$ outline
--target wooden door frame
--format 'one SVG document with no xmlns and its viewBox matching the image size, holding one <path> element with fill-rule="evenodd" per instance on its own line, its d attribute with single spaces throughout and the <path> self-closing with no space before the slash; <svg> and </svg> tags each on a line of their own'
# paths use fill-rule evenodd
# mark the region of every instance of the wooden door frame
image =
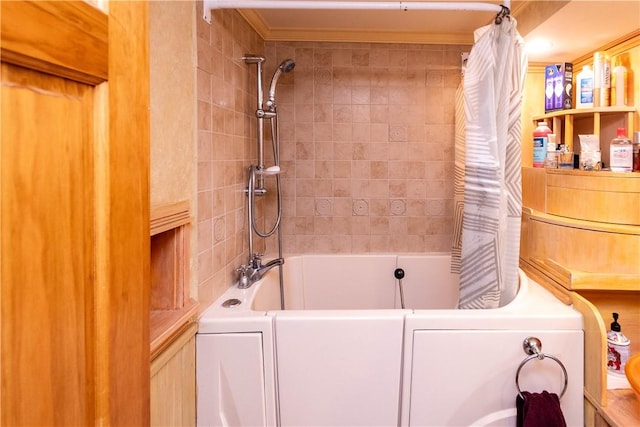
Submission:
<svg viewBox="0 0 640 427">
<path fill-rule="evenodd" d="M 119 1 L 109 2 L 109 80 L 98 88 L 108 93 L 107 103 L 109 143 L 104 146 L 101 154 L 108 156 L 98 187 L 108 188 L 97 209 L 98 214 L 103 213 L 98 239 L 99 245 L 104 245 L 98 251 L 106 256 L 97 267 L 98 305 L 103 311 L 97 314 L 97 322 L 104 326 L 105 340 L 98 340 L 108 348 L 97 352 L 97 364 L 108 368 L 96 370 L 109 375 L 99 382 L 101 389 L 97 390 L 97 419 L 108 420 L 107 425 L 148 425 L 150 421 L 150 346 L 149 341 L 150 237 L 150 181 L 149 56 L 148 2 L 144 1 Z M 136 331 L 122 335 L 122 331 Z"/>
</svg>

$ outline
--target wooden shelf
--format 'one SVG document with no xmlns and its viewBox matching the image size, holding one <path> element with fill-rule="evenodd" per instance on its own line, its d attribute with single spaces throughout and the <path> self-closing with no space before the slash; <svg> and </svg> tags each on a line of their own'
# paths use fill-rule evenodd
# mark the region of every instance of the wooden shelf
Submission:
<svg viewBox="0 0 640 427">
<path fill-rule="evenodd" d="M 603 107 L 591 108 L 577 109 L 559 110 L 539 115 L 532 116 L 532 120 L 536 121 L 551 118 L 564 116 L 585 117 L 593 116 L 596 113 L 602 114 L 619 113 L 632 113 L 636 111 L 636 107 L 631 106 L 619 107 Z"/>
<path fill-rule="evenodd" d="M 180 202 L 152 207 L 150 211 L 150 235 L 153 236 L 162 232 L 177 228 L 190 222 L 189 201 L 182 201 Z"/>
<path fill-rule="evenodd" d="M 640 403 L 631 389 L 607 390 L 607 406 L 601 408 L 599 412 L 611 427 L 640 426 Z"/>
<path fill-rule="evenodd" d="M 537 170 L 544 170 L 544 172 L 551 175 L 570 176 L 575 176 L 587 178 L 591 177 L 612 178 L 617 178 L 627 180 L 627 187 L 632 186 L 636 189 L 640 188 L 640 173 L 638 172 L 613 172 L 609 170 L 592 171 L 588 171 L 577 169 L 563 169 L 541 168 L 534 168 Z M 593 183 L 582 183 L 581 186 L 583 188 L 587 187 L 592 188 Z M 639 181 L 633 181 L 638 179 Z"/>
<path fill-rule="evenodd" d="M 195 300 L 189 299 L 184 306 L 176 310 L 155 310 L 151 312 L 150 321 L 150 342 L 151 360 L 155 359 L 169 344 L 187 328 L 196 321 L 199 309 L 199 305 Z"/>
<path fill-rule="evenodd" d="M 528 208 L 524 208 L 524 212 L 529 214 L 535 217 L 535 220 L 560 226 L 609 233 L 615 233 L 633 235 L 640 235 L 640 230 L 639 226 L 620 224 L 614 224 L 603 222 L 598 222 L 564 217 L 557 215 L 549 214 L 539 210 L 532 210 Z"/>
<path fill-rule="evenodd" d="M 199 304 L 190 297 L 189 287 L 190 283 L 189 256 L 189 228 L 191 221 L 189 209 L 189 203 L 187 201 L 152 207 L 151 212 L 150 231 L 151 239 L 151 252 L 150 261 L 151 267 L 150 324 L 151 354 L 152 360 L 160 353 L 182 332 L 196 320 Z"/>
<path fill-rule="evenodd" d="M 530 263 L 537 268 L 544 270 L 549 276 L 569 290 L 581 291 L 588 290 L 625 291 L 640 291 L 640 274 L 624 274 L 594 273 L 568 268 L 550 259 L 543 260 L 535 259 L 529 259 Z"/>
<path fill-rule="evenodd" d="M 579 109 L 560 110 L 533 116 L 531 120 L 535 123 L 540 120 L 544 120 L 551 121 L 551 128 L 571 151 L 580 152 L 580 145 L 576 134 L 580 132 L 598 135 L 600 140 L 601 147 L 608 143 L 606 136 L 611 137 L 615 136 L 615 126 L 612 130 L 612 125 L 611 121 L 619 116 L 624 121 L 619 124 L 625 123 L 628 135 L 632 135 L 634 130 L 634 116 L 637 110 L 636 107 L 631 106 L 619 107 L 603 107 Z M 609 162 L 609 153 L 601 148 L 603 162 Z M 592 126 L 577 126 L 579 122 L 583 122 L 587 120 L 592 120 Z M 574 125 L 579 128 L 577 130 Z"/>
</svg>

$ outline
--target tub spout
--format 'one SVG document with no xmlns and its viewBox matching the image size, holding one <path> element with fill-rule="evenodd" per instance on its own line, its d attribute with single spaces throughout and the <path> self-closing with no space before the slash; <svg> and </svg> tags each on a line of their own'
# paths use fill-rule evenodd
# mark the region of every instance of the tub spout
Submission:
<svg viewBox="0 0 640 427">
<path fill-rule="evenodd" d="M 284 265 L 284 258 L 277 258 L 270 261 L 265 264 L 262 264 L 262 254 L 254 253 L 249 260 L 249 264 L 241 266 L 237 271 L 240 273 L 240 279 L 238 285 L 241 288 L 249 288 L 254 283 L 259 280 L 271 269 L 276 266 Z"/>
</svg>

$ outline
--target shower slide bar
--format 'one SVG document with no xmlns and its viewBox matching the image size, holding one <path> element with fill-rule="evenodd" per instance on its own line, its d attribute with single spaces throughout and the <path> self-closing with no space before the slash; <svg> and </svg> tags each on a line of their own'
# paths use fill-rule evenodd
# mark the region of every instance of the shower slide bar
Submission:
<svg viewBox="0 0 640 427">
<path fill-rule="evenodd" d="M 502 5 L 484 2 L 460 2 L 400 1 L 344 1 L 322 0 L 203 0 L 203 18 L 211 24 L 211 9 L 233 8 L 238 9 L 289 9 L 298 10 L 302 9 L 327 10 L 399 10 L 403 11 L 416 10 L 427 10 L 480 11 L 493 12 L 504 15 L 510 9 L 511 0 L 504 0 Z"/>
</svg>

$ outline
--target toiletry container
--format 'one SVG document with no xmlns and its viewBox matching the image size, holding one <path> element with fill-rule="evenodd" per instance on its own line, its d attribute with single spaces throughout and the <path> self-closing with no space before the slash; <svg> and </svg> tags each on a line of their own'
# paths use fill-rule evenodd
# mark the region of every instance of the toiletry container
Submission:
<svg viewBox="0 0 640 427">
<path fill-rule="evenodd" d="M 640 131 L 636 131 L 635 133 L 634 131 L 633 153 L 633 166 L 632 171 L 635 172 L 640 172 Z"/>
<path fill-rule="evenodd" d="M 548 134 L 547 151 L 544 166 L 546 168 L 551 168 L 553 169 L 558 168 L 557 154 L 556 147 L 557 147 L 556 140 L 556 134 Z"/>
<path fill-rule="evenodd" d="M 627 106 L 627 69 L 621 64 L 618 58 L 617 65 L 612 69 L 611 76 L 611 106 Z"/>
<path fill-rule="evenodd" d="M 594 66 L 593 70 L 594 76 L 594 107 L 602 107 L 610 105 L 611 70 L 609 56 L 604 52 L 594 52 Z"/>
<path fill-rule="evenodd" d="M 610 372 L 622 375 L 624 375 L 626 362 L 629 357 L 630 341 L 621 331 L 621 326 L 617 321 L 618 317 L 618 313 L 613 313 L 613 317 L 614 321 L 611 324 L 611 328 L 607 334 L 607 367 Z"/>
<path fill-rule="evenodd" d="M 610 146 L 610 156 L 609 160 L 610 164 L 610 170 L 614 172 L 631 172 L 633 168 L 633 146 L 631 141 L 626 137 L 626 128 L 618 128 L 616 138 L 612 139 Z"/>
<path fill-rule="evenodd" d="M 546 121 L 539 121 L 537 126 L 533 133 L 533 167 L 544 167 L 545 161 L 547 153 L 548 134 L 552 133 L 551 129 L 548 126 Z"/>
<path fill-rule="evenodd" d="M 593 108 L 594 104 L 593 100 L 594 94 L 594 74 L 592 68 L 586 64 L 576 77 L 576 108 Z"/>
</svg>

